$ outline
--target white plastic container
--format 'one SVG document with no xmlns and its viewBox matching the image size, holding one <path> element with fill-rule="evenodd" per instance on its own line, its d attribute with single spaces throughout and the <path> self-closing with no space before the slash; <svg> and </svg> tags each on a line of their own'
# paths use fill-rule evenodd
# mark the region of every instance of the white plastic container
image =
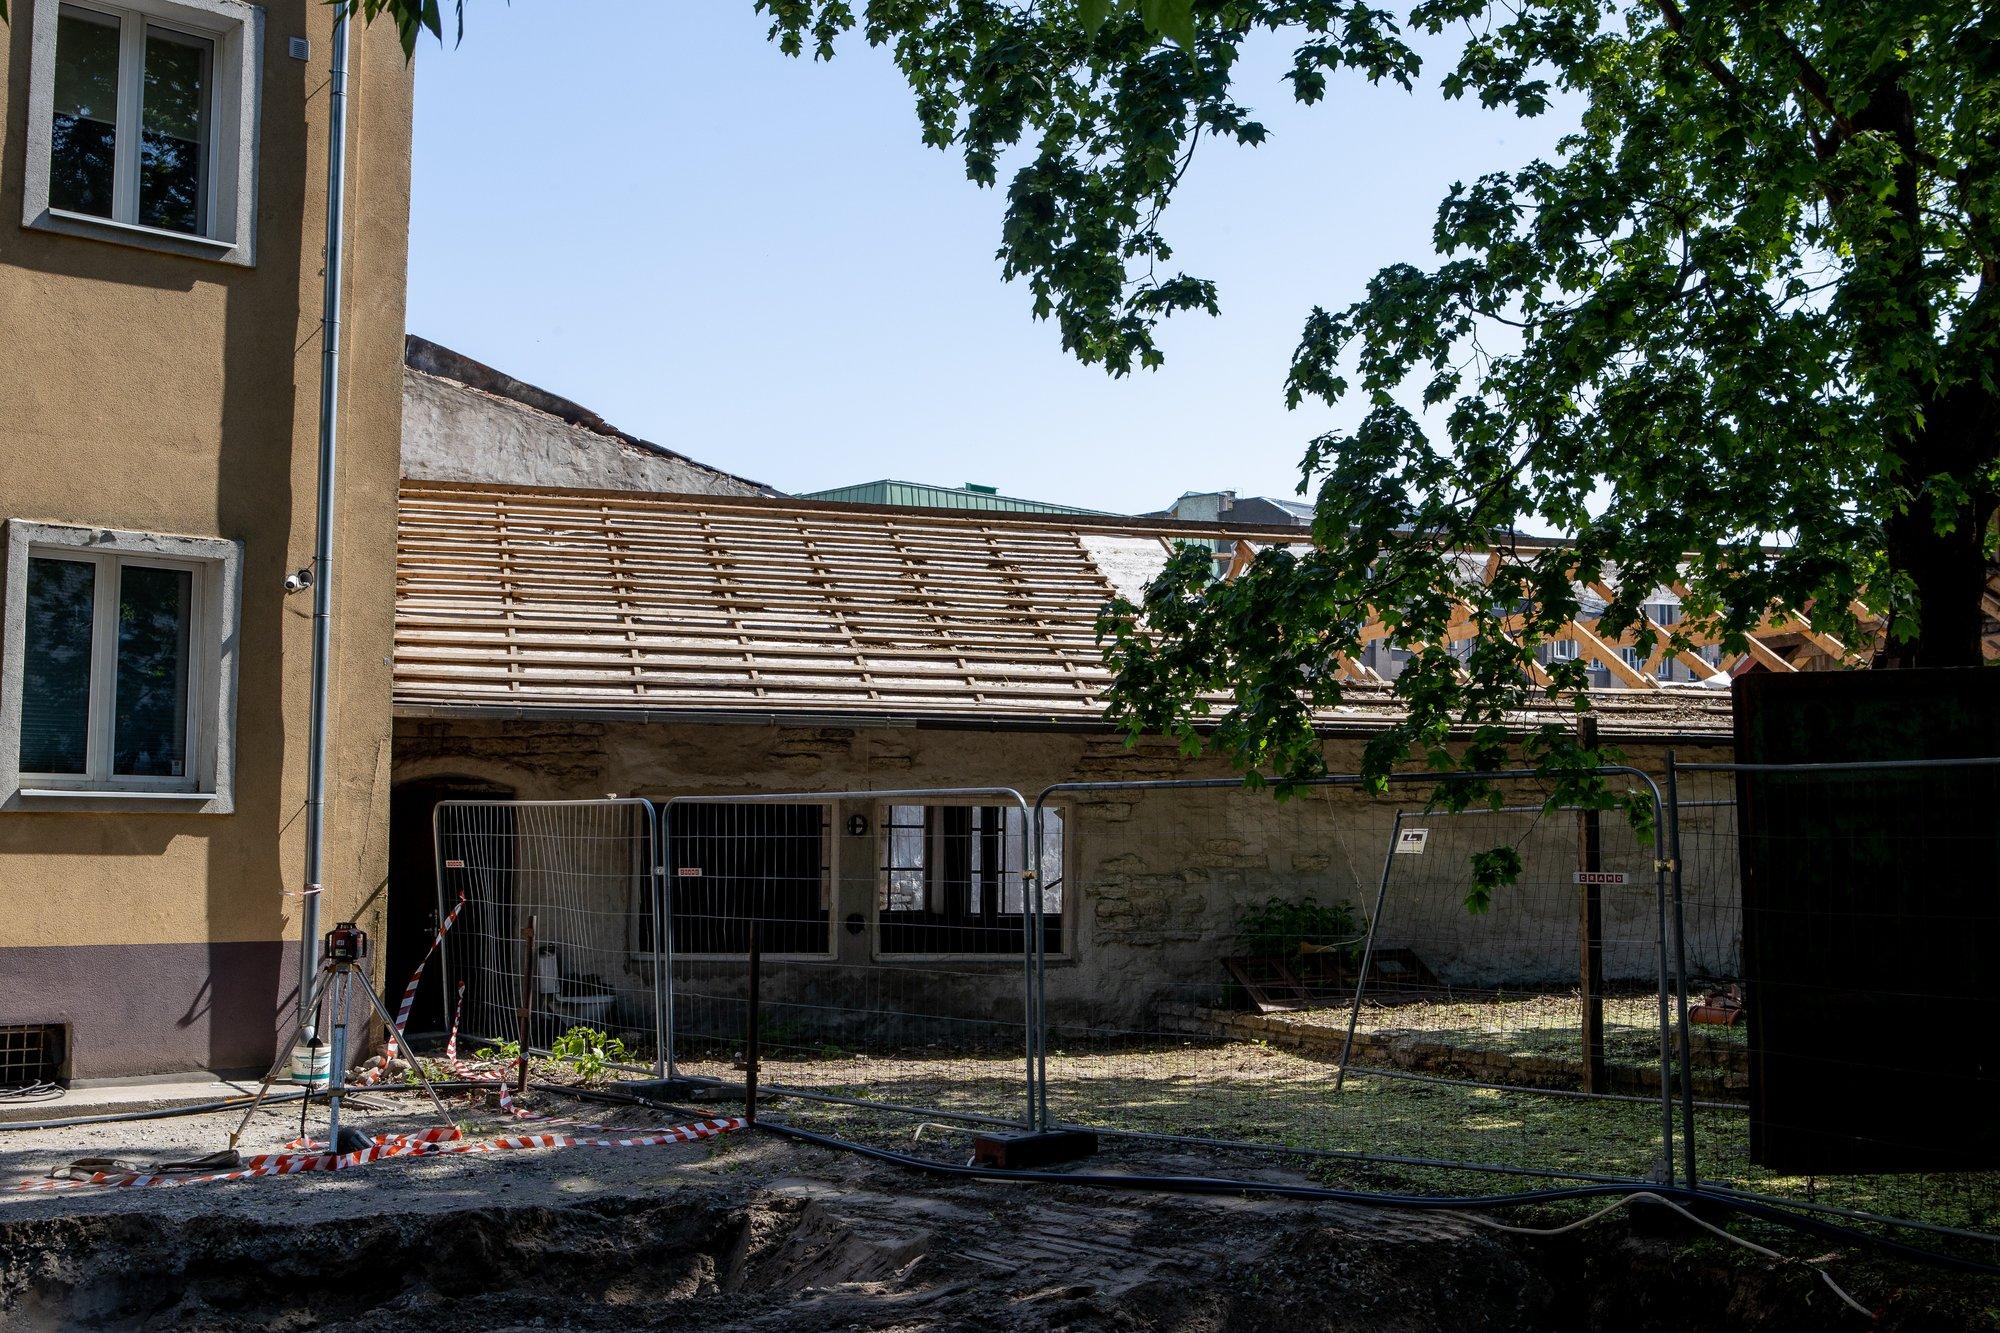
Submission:
<svg viewBox="0 0 2000 1333">
<path fill-rule="evenodd" d="M 553 1005 L 556 1014 L 566 1023 L 573 1026 L 582 1025 L 602 1029 L 606 1027 L 615 997 L 609 994 L 578 996 L 560 996 L 555 999 Z"/>
<path fill-rule="evenodd" d="M 290 1081 L 314 1089 L 326 1087 L 330 1081 L 331 1065 L 331 1048 L 316 1039 L 296 1043 L 292 1055 Z"/>
</svg>

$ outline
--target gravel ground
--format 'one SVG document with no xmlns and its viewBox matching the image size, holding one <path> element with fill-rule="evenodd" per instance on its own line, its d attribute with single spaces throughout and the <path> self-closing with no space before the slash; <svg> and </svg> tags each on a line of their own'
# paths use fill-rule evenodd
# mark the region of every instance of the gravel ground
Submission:
<svg viewBox="0 0 2000 1333">
<path fill-rule="evenodd" d="M 650 1188 L 724 1159 L 705 1144 L 673 1144 L 646 1148 L 534 1150 L 384 1160 L 341 1172 L 127 1190 L 95 1188 L 20 1194 L 11 1187 L 85 1156 L 107 1156 L 141 1165 L 197 1158 L 224 1147 L 242 1112 L 170 1119 L 52 1130 L 0 1132 L 0 1223 L 28 1217 L 140 1211 L 168 1218 L 246 1214 L 270 1221 L 309 1222 L 396 1209 L 443 1211 L 489 1202 L 558 1204 L 602 1194 Z M 559 1115 L 557 1122 L 524 1122 L 489 1108 L 471 1108 L 466 1097 L 451 1099 L 468 1140 L 537 1132 L 573 1133 L 580 1124 L 609 1124 L 621 1133 L 682 1122 L 675 1117 L 636 1108 L 601 1106 L 532 1093 L 526 1105 Z M 420 1093 L 370 1096 L 368 1110 L 351 1110 L 344 1121 L 368 1133 L 416 1133 L 439 1123 Z M 241 1140 L 244 1155 L 279 1151 L 300 1132 L 298 1106 L 261 1111 Z M 315 1103 L 310 1129 L 323 1135 L 324 1111 Z"/>
<path fill-rule="evenodd" d="M 1536 1330 L 1838 1327 L 1843 1316 L 1810 1270 L 1746 1259 L 1740 1250 L 1641 1227 L 1624 1215 L 1557 1239 L 1502 1235 L 1461 1216 L 1256 1198 L 1141 1194 L 1090 1187 L 943 1180 L 757 1132 L 702 1143 L 631 1149 L 565 1149 L 386 1161 L 344 1172 L 170 1188 L 0 1196 L 0 1327 L 22 1328 L 362 1329 L 931 1328 Z M 219 1148 L 235 1117 L 213 1115 L 131 1125 L 0 1133 L 0 1184 L 35 1174 L 89 1152 L 155 1161 Z M 1842 1279 L 1883 1313 L 1883 1328 L 2000 1327 L 1978 1311 L 2000 1306 L 1995 1290 L 1858 1260 L 1840 1265 Z M 1088 1170 L 1304 1179 L 1274 1159 L 1133 1145 L 1109 1147 Z M 673 1119 L 621 1108 L 613 1115 L 545 1095 L 539 1107 L 626 1129 Z M 298 1130 L 295 1108 L 254 1121 L 245 1149 L 273 1150 Z M 428 1123 L 405 1095 L 386 1113 L 353 1117 L 371 1131 L 407 1131 Z M 964 1137 L 926 1129 L 918 1151 L 962 1158 Z M 488 1111 L 467 1119 L 472 1135 L 523 1127 Z M 912 1147 L 910 1120 L 877 1137 Z M 1767 1237 L 1798 1254 L 1802 1241 Z"/>
</svg>

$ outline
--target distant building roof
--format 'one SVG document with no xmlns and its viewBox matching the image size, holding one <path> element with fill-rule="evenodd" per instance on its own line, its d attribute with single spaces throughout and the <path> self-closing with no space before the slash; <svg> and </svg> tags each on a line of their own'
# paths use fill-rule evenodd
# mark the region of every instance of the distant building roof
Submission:
<svg viewBox="0 0 2000 1333">
<path fill-rule="evenodd" d="M 1002 495 L 993 487 L 970 483 L 958 488 L 929 484 L 885 479 L 801 494 L 799 498 L 906 508 L 922 508 L 1031 513 L 1093 514 L 1100 512 L 1072 506 Z"/>
<path fill-rule="evenodd" d="M 775 490 L 618 429 L 581 405 L 515 378 L 449 348 L 414 335 L 406 335 L 401 471 L 404 478 L 695 494 L 778 495 Z"/>
<path fill-rule="evenodd" d="M 1310 502 L 1258 496 L 1241 498 L 1233 491 L 1185 493 L 1171 505 L 1151 516 L 1230 524 L 1285 525 L 1310 527 L 1315 507 Z"/>
<path fill-rule="evenodd" d="M 1113 593 L 1138 598 L 1180 541 L 1228 541 L 1244 547 L 1309 540 L 1301 529 L 1206 526 L 1142 518 L 885 510 L 806 500 L 650 495 L 405 481 L 400 498 L 393 695 L 399 716 L 769 719 L 1101 726 L 1108 674 L 1096 636 L 1097 615 Z M 1664 687 L 1603 692 L 1598 705 L 1607 734 L 1716 737 L 1729 729 L 1728 693 Z M 1381 678 L 1354 666 L 1345 703 L 1322 716 L 1328 729 L 1376 730 L 1401 711 Z M 1553 701 L 1522 714 L 1524 725 L 1567 713 Z"/>
</svg>

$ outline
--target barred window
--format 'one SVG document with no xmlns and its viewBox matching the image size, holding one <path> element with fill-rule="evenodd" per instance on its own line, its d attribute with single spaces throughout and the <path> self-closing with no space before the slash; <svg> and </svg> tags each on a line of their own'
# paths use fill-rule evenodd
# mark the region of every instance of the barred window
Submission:
<svg viewBox="0 0 2000 1333">
<path fill-rule="evenodd" d="M 831 866 L 828 806 L 820 804 L 734 802 L 676 804 L 669 808 L 666 875 L 674 951 L 681 955 L 740 955 L 747 952 L 754 921 L 763 953 L 823 955 L 830 951 Z M 647 948 L 653 948 L 647 920 Z"/>
<path fill-rule="evenodd" d="M 885 857 L 878 896 L 879 947 L 883 953 L 934 954 L 1020 954 L 1027 940 L 1025 884 L 1034 867 L 1023 863 L 1026 816 L 1020 808 L 1006 805 L 890 805 L 882 822 Z M 1063 818 L 1060 809 L 1044 810 L 1041 851 L 1043 882 L 1040 897 L 1045 951 L 1059 952 L 1062 935 Z"/>
</svg>

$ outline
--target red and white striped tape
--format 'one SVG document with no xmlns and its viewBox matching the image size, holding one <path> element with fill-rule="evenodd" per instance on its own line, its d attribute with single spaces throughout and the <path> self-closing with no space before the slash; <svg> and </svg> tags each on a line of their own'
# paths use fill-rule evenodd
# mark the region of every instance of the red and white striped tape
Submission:
<svg viewBox="0 0 2000 1333">
<path fill-rule="evenodd" d="M 441 946 L 446 935 L 466 905 L 467 898 L 462 892 L 451 910 L 442 921 L 434 939 L 412 974 L 399 1003 L 394 1027 L 388 1035 L 385 1048 L 385 1060 L 395 1056 L 401 1034 L 406 1030 L 423 974 L 431 958 Z"/>
<path fill-rule="evenodd" d="M 705 1140 L 748 1127 L 744 1117 L 725 1117 L 682 1125 L 637 1131 L 617 1138 L 550 1134 L 506 1136 L 477 1142 L 455 1142 L 457 1129 L 435 1129 L 412 1135 L 378 1135 L 369 1148 L 350 1153 L 270 1154 L 246 1158 L 242 1167 L 227 1171 L 192 1175 L 173 1173 L 99 1172 L 83 1178 L 65 1179 L 36 1178 L 16 1184 L 14 1192 L 46 1192 L 94 1188 L 128 1189 L 178 1186 L 347 1169 L 390 1158 L 492 1153 L 528 1149 L 645 1147 Z"/>
<path fill-rule="evenodd" d="M 445 1061 L 455 1062 L 457 1058 L 457 1044 L 465 992 L 465 982 L 461 980 L 458 986 L 455 1005 L 444 1051 Z"/>
<path fill-rule="evenodd" d="M 383 1052 L 377 1060 L 354 1079 L 356 1086 L 366 1086 L 378 1083 L 387 1077 L 389 1062 L 396 1058 L 401 1037 L 406 1030 L 422 978 L 430 960 L 440 949 L 445 937 L 466 905 L 467 898 L 461 893 L 453 907 L 443 920 L 431 944 L 413 972 L 401 997 L 393 1026 L 387 1034 Z M 463 986 L 460 982 L 460 994 L 462 1002 Z"/>
</svg>

